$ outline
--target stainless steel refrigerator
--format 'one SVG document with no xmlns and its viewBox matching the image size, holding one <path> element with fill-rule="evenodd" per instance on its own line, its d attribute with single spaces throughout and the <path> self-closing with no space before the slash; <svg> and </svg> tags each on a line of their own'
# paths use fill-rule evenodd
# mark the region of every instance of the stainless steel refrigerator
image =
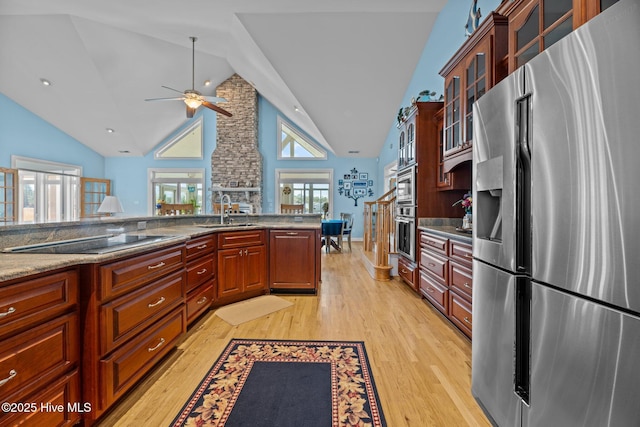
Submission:
<svg viewBox="0 0 640 427">
<path fill-rule="evenodd" d="M 640 3 L 636 0 L 620 1 L 531 60 L 480 98 L 474 106 L 473 230 L 474 278 L 473 300 L 472 393 L 493 423 L 500 426 L 640 426 Z"/>
</svg>

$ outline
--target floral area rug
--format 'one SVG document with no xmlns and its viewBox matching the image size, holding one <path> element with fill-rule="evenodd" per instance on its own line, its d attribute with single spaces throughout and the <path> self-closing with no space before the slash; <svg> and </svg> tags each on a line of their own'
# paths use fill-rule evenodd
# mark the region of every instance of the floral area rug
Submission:
<svg viewBox="0 0 640 427">
<path fill-rule="evenodd" d="M 290 427 L 386 426 L 363 342 L 296 341 L 232 339 L 173 422 L 171 426 L 215 426 Z"/>
</svg>

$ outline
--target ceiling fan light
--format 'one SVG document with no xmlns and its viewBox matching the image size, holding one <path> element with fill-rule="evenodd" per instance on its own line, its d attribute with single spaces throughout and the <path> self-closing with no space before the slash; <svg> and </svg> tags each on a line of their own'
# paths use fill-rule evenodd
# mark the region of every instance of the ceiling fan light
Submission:
<svg viewBox="0 0 640 427">
<path fill-rule="evenodd" d="M 202 103 L 202 101 L 201 99 L 193 98 L 185 98 L 184 101 L 187 106 L 193 109 L 195 109 L 199 107 Z"/>
</svg>

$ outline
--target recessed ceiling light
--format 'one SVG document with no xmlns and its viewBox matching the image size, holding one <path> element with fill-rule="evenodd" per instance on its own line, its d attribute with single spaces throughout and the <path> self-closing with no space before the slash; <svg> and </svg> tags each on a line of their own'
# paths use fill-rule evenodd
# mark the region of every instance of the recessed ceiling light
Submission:
<svg viewBox="0 0 640 427">
<path fill-rule="evenodd" d="M 114 133 L 115 131 L 114 129 L 110 128 L 106 128 L 106 132 L 109 133 Z"/>
<path fill-rule="evenodd" d="M 349 150 L 348 153 L 351 154 L 357 154 L 361 152 L 358 150 Z"/>
<path fill-rule="evenodd" d="M 44 78 L 41 78 L 40 80 L 42 84 L 42 85 L 46 86 L 50 86 L 53 84 L 50 81 Z"/>
<path fill-rule="evenodd" d="M 205 80 L 204 82 L 204 86 L 209 86 L 211 85 L 211 81 L 209 80 Z"/>
<path fill-rule="evenodd" d="M 130 151 L 128 150 L 119 150 L 119 153 L 126 154 L 130 153 Z"/>
<path fill-rule="evenodd" d="M 294 106 L 294 110 L 297 112 L 300 112 L 300 109 L 296 106 Z"/>
</svg>

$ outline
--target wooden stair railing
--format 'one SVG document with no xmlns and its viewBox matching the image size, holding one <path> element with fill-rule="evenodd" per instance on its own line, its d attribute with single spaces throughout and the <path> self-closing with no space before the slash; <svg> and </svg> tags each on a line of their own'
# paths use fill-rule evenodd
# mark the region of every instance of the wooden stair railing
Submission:
<svg viewBox="0 0 640 427">
<path fill-rule="evenodd" d="M 389 280 L 392 267 L 389 263 L 389 254 L 396 252 L 395 225 L 395 187 L 374 201 L 374 202 L 364 202 L 364 246 L 363 248 L 365 252 L 373 252 L 373 257 L 374 279 L 379 280 Z"/>
</svg>

